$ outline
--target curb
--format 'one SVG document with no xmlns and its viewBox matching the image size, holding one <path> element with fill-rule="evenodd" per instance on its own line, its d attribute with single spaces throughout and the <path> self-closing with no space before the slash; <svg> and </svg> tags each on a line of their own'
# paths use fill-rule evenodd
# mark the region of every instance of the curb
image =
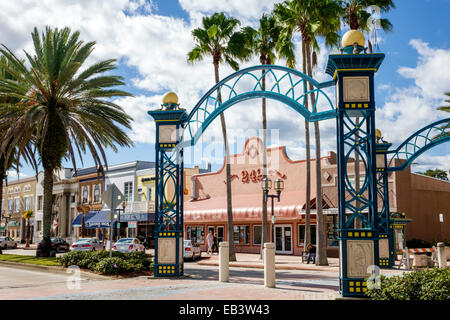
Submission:
<svg viewBox="0 0 450 320">
<path fill-rule="evenodd" d="M 326 265 L 324 270 L 321 266 L 320 269 L 316 269 L 303 267 L 299 266 L 291 266 L 275 265 L 275 269 L 278 270 L 293 270 L 314 271 L 338 271 L 338 267 L 326 267 Z M 238 267 L 245 268 L 249 268 L 264 269 L 264 265 L 258 265 L 235 262 L 230 262 L 229 267 L 233 267 L 238 268 Z M 198 265 L 213 266 L 219 266 L 219 262 L 203 262 L 199 261 L 201 262 L 197 262 Z"/>
<path fill-rule="evenodd" d="M 65 268 L 61 266 L 47 266 L 31 264 L 19 262 L 4 261 L 0 261 L 0 266 L 13 267 L 19 269 L 47 272 L 65 274 L 70 276 L 70 272 L 67 272 L 68 268 Z M 80 270 L 81 275 L 91 279 L 106 280 L 114 279 L 107 276 L 95 274 L 93 273 Z"/>
</svg>

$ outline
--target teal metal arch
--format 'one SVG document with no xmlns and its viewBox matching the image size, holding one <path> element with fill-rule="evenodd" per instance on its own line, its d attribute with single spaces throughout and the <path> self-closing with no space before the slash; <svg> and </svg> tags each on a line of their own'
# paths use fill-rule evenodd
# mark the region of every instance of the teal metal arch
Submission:
<svg viewBox="0 0 450 320">
<path fill-rule="evenodd" d="M 321 83 L 296 70 L 281 66 L 273 65 L 259 65 L 240 70 L 226 77 L 209 90 L 194 107 L 184 121 L 183 137 L 177 148 L 195 145 L 199 138 L 216 117 L 233 105 L 248 100 L 258 98 L 265 98 L 279 101 L 287 105 L 300 114 L 309 122 L 319 121 L 333 118 L 337 115 L 335 107 L 328 96 L 322 89 L 335 86 L 335 81 L 329 81 Z M 305 106 L 306 98 L 310 95 L 315 95 L 315 103 L 309 111 Z M 266 90 L 262 89 L 262 80 L 265 76 Z M 312 85 L 313 89 L 307 88 Z"/>
<path fill-rule="evenodd" d="M 446 118 L 432 123 L 417 131 L 405 140 L 397 149 L 387 152 L 388 161 L 387 159 L 388 166 L 386 169 L 387 172 L 401 171 L 406 169 L 415 159 L 428 150 L 438 145 L 446 142 L 450 142 L 450 118 Z M 395 160 L 399 161 L 397 164 Z"/>
</svg>

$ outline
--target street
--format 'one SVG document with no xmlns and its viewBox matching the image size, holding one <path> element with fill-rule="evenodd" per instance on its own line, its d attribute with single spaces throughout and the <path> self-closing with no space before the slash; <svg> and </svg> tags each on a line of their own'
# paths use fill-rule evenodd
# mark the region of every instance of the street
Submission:
<svg viewBox="0 0 450 320">
<path fill-rule="evenodd" d="M 333 272 L 321 272 L 290 270 L 283 270 L 277 271 L 277 288 L 270 289 L 264 287 L 264 278 L 263 270 L 255 269 L 234 268 L 230 269 L 230 283 L 218 283 L 218 268 L 213 266 L 200 266 L 191 262 L 185 264 L 185 277 L 177 279 L 159 279 L 144 276 L 125 279 L 98 279 L 83 275 L 80 277 L 79 288 L 74 288 L 72 274 L 53 273 L 0 266 L 0 300 L 11 299 L 51 299 L 64 300 L 68 299 L 83 300 L 107 300 L 111 299 L 128 300 L 166 299 L 199 300 L 211 299 L 220 300 L 240 300 L 279 299 L 284 300 L 309 299 L 333 299 L 337 296 L 338 284 L 337 275 Z"/>
</svg>

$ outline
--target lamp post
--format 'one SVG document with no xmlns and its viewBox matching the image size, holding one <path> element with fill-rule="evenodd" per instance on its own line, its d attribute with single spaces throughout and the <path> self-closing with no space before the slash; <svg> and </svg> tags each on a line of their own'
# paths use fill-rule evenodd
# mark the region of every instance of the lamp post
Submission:
<svg viewBox="0 0 450 320">
<path fill-rule="evenodd" d="M 272 225 L 272 234 L 271 238 L 274 243 L 275 243 L 274 238 L 275 235 L 274 230 L 274 225 L 276 221 L 276 219 L 274 213 L 274 199 L 275 197 L 279 203 L 280 199 L 280 195 L 281 193 L 284 189 L 284 180 L 280 179 L 277 179 L 274 184 L 274 188 L 276 192 L 276 194 L 269 194 L 269 190 L 272 189 L 272 180 L 269 178 L 265 177 L 262 182 L 262 187 L 264 194 L 264 201 L 267 203 L 268 198 L 271 198 L 271 205 L 272 215 L 271 219 Z"/>
<path fill-rule="evenodd" d="M 7 229 L 8 221 L 11 217 L 11 213 L 9 212 L 4 212 L 3 217 L 5 221 L 4 237 L 5 236 L 7 235 Z"/>
</svg>

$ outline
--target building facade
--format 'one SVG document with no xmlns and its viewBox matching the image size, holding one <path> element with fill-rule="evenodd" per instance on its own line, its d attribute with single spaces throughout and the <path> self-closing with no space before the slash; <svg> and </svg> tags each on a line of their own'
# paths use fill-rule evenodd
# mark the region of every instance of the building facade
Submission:
<svg viewBox="0 0 450 320">
<path fill-rule="evenodd" d="M 35 177 L 30 177 L 16 180 L 12 180 L 4 184 L 3 190 L 2 209 L 1 234 L 8 236 L 20 243 L 24 243 L 26 239 L 26 233 L 27 221 L 23 217 L 23 213 L 28 210 L 33 210 L 33 215 L 29 222 L 30 222 L 30 239 L 32 242 L 35 231 L 35 225 L 36 219 L 35 206 L 34 202 L 37 182 Z"/>
<path fill-rule="evenodd" d="M 267 148 L 268 170 L 268 177 L 273 181 L 279 178 L 283 180 L 285 187 L 281 194 L 279 203 L 275 199 L 274 208 L 275 224 L 271 223 L 271 201 L 269 198 L 268 207 L 269 240 L 275 240 L 276 254 L 287 254 L 300 255 L 304 248 L 305 216 L 306 201 L 305 197 L 306 165 L 305 160 L 293 161 L 287 156 L 285 147 Z M 262 175 L 262 142 L 257 138 L 250 138 L 245 144 L 242 153 L 230 156 L 231 168 L 233 219 L 234 232 L 232 238 L 237 252 L 256 253 L 260 251 L 263 191 L 261 187 Z M 439 235 L 438 213 L 442 213 L 447 217 L 450 206 L 450 182 L 435 179 L 411 173 L 409 169 L 407 171 L 390 173 L 388 180 L 390 192 L 389 196 L 391 212 L 404 212 L 414 221 L 407 226 L 407 239 L 418 238 L 429 240 Z M 229 241 L 227 232 L 226 177 L 225 165 L 217 172 L 192 175 L 193 193 L 192 198 L 185 197 L 184 208 L 185 237 L 201 244 L 202 250 L 206 250 L 206 235 L 211 229 L 219 241 Z M 338 257 L 337 241 L 338 219 L 337 161 L 335 152 L 329 152 L 327 156 L 321 158 L 324 224 L 324 229 L 327 239 L 328 257 Z M 316 225 L 316 177 L 315 170 L 316 160 L 311 159 L 311 206 L 312 242 L 315 243 Z M 355 184 L 355 163 L 350 161 L 348 172 L 351 183 Z M 364 183 L 365 176 L 363 164 L 360 162 L 360 185 Z M 443 226 L 448 240 L 449 226 L 448 222 Z"/>
</svg>

